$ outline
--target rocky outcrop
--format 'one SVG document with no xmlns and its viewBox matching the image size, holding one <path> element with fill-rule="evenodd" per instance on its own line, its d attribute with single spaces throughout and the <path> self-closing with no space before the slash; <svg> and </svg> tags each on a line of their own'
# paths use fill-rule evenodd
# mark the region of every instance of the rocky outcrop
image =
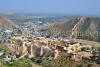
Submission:
<svg viewBox="0 0 100 67">
<path fill-rule="evenodd" d="M 52 26 L 49 26 L 49 28 L 41 30 L 43 31 L 43 35 L 51 37 L 49 36 L 53 36 L 60 37 L 58 36 L 62 37 L 66 37 L 72 39 L 70 38 L 75 38 L 88 40 L 95 41 L 100 41 L 100 34 L 99 36 L 100 30 L 100 18 L 94 17 L 76 17 L 72 19 L 71 20 L 64 23 L 58 23 L 54 24 L 54 23 L 50 25 Z"/>
<path fill-rule="evenodd" d="M 20 26 L 16 24 L 12 21 L 4 17 L 0 16 L 0 27 L 7 29 L 18 28 L 22 28 Z"/>
<path fill-rule="evenodd" d="M 72 37 L 77 38 L 78 32 L 81 26 L 85 19 L 85 17 L 83 17 L 79 18 L 79 21 L 77 23 L 77 25 L 76 23 L 72 29 L 72 32 L 70 36 L 70 39 L 74 38 Z"/>
</svg>

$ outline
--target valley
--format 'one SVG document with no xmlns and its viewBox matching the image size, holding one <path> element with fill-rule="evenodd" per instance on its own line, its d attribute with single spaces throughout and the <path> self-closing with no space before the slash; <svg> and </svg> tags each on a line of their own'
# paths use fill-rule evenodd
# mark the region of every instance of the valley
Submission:
<svg viewBox="0 0 100 67">
<path fill-rule="evenodd" d="M 92 17 L 75 17 L 59 16 L 61 17 L 55 16 L 33 16 L 15 15 L 2 15 L 2 17 L 0 17 L 0 42 L 1 46 L 0 51 L 0 56 L 3 62 L 2 65 L 6 64 L 7 66 L 4 67 L 13 67 L 14 65 L 19 66 L 21 66 L 17 64 L 21 64 L 21 61 L 23 61 L 22 65 L 24 65 L 27 67 L 27 65 L 29 65 L 29 67 L 34 67 L 35 64 L 38 67 L 54 67 L 58 65 L 58 67 L 62 64 L 59 64 L 67 61 L 61 60 L 64 62 L 57 61 L 61 58 L 62 58 L 66 59 L 68 62 L 72 62 L 77 65 L 76 66 L 76 67 L 84 63 L 83 67 L 84 66 L 89 65 L 91 61 L 91 65 L 97 65 L 97 67 L 99 66 L 100 49 L 99 36 L 100 18 Z M 80 62 L 80 63 L 79 64 L 75 62 Z M 85 63 L 87 60 L 87 64 Z M 81 61 L 83 62 L 81 63 L 80 61 Z M 69 65 L 68 63 L 67 67 Z M 28 64 L 26 64 L 27 62 Z M 53 64 L 54 63 L 56 64 Z"/>
</svg>

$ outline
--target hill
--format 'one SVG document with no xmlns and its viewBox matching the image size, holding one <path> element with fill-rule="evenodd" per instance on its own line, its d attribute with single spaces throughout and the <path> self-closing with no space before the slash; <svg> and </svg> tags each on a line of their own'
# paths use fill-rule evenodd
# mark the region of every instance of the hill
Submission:
<svg viewBox="0 0 100 67">
<path fill-rule="evenodd" d="M 4 17 L 0 16 L 0 28 L 10 29 L 15 28 L 20 28 L 20 26 L 19 26 L 12 21 Z"/>
<path fill-rule="evenodd" d="M 49 26 L 47 27 L 49 28 L 43 29 L 40 31 L 44 32 L 45 35 L 54 36 L 54 35 L 59 36 L 61 36 L 66 37 L 64 36 L 69 37 L 71 37 L 79 39 L 83 39 L 96 41 L 100 41 L 100 35 L 99 37 L 100 27 L 100 18 L 92 17 L 76 17 L 67 22 L 61 23 L 55 23 L 54 25 L 54 23 Z"/>
</svg>

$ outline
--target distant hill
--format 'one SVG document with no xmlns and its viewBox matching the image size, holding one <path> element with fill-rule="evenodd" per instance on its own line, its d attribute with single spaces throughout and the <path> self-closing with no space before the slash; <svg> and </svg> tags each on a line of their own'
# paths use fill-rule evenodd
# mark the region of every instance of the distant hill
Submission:
<svg viewBox="0 0 100 67">
<path fill-rule="evenodd" d="M 51 26 L 48 26 L 48 28 L 40 30 L 43 31 L 45 35 L 49 35 L 50 36 L 54 35 L 58 36 L 62 36 L 66 37 L 64 36 L 70 37 L 71 34 L 72 36 L 77 38 L 80 39 L 84 39 L 96 41 L 100 41 L 100 18 L 92 17 L 78 17 L 74 18 L 69 21 L 68 22 L 51 24 Z"/>
<path fill-rule="evenodd" d="M 12 21 L 4 17 L 0 16 L 0 28 L 10 29 L 15 28 L 20 28 L 20 26 L 19 26 Z"/>
<path fill-rule="evenodd" d="M 29 14 L 8 14 L 4 13 L 3 15 L 3 13 L 1 14 L 0 15 L 1 16 L 8 18 L 16 23 L 16 24 L 23 25 L 24 23 L 31 22 L 36 23 L 34 22 L 41 21 L 43 23 L 41 24 L 46 24 L 56 22 L 64 22 L 69 20 L 73 17 L 63 16 L 56 16 L 52 15 L 54 16 L 43 15 Z"/>
</svg>

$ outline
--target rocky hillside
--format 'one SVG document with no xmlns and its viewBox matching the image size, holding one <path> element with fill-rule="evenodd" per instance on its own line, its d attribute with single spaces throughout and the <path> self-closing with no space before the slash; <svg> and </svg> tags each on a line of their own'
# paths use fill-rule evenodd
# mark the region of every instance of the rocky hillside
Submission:
<svg viewBox="0 0 100 67">
<path fill-rule="evenodd" d="M 10 29 L 15 28 L 20 28 L 20 26 L 19 26 L 12 21 L 6 18 L 0 16 L 0 28 Z"/>
<path fill-rule="evenodd" d="M 92 17 L 79 17 L 75 18 L 67 22 L 61 23 L 57 23 L 53 24 L 47 28 L 45 29 L 40 30 L 43 31 L 45 35 L 52 36 L 56 35 L 57 36 L 62 36 L 66 37 L 64 36 L 72 38 L 84 39 L 96 41 L 100 41 L 100 35 L 99 37 L 100 33 L 99 35 L 100 29 L 100 18 Z"/>
</svg>

